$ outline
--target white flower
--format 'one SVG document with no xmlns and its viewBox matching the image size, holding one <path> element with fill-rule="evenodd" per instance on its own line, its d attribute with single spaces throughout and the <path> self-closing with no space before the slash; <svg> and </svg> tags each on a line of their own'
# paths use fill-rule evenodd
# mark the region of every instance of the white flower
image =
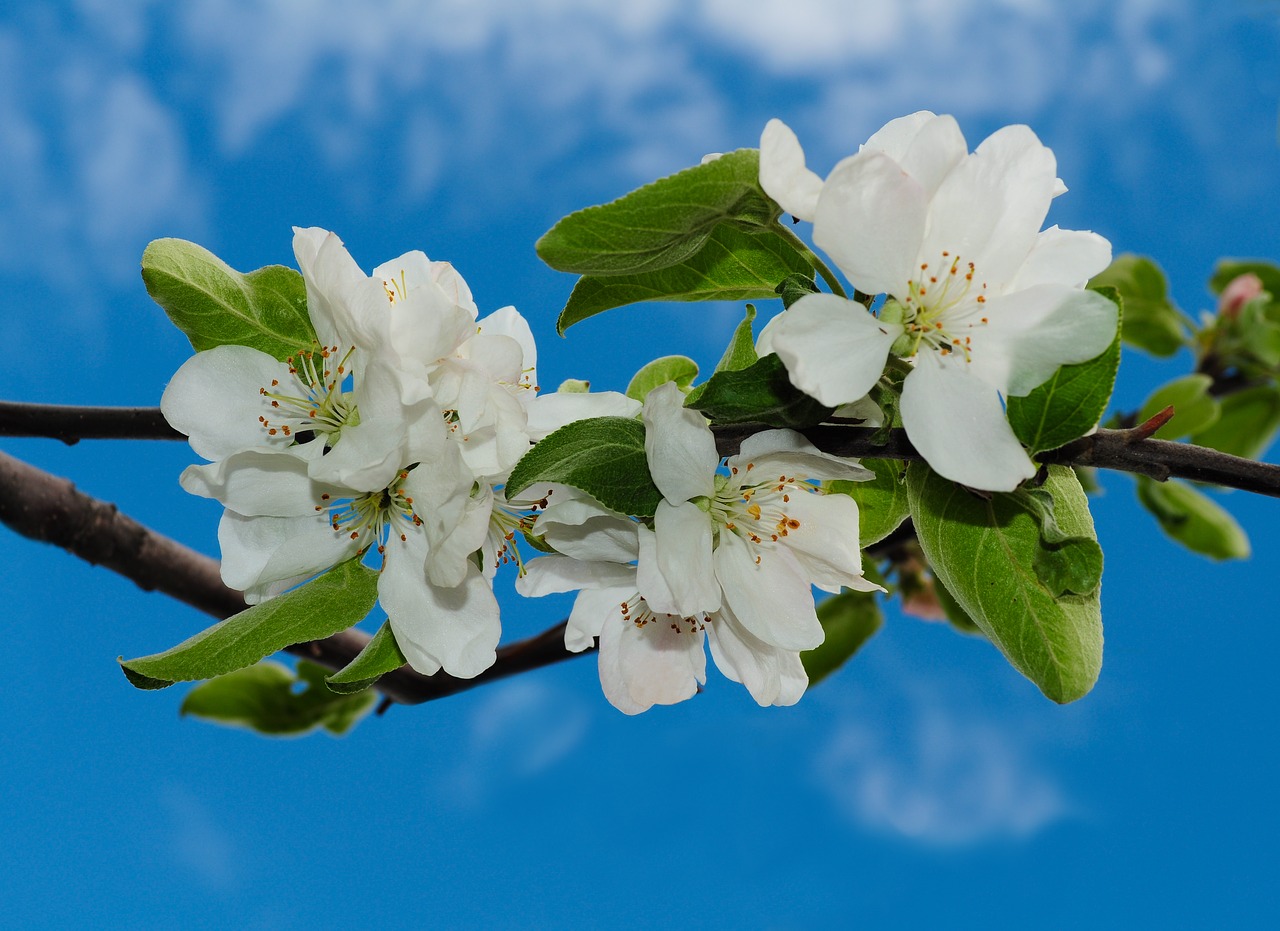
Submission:
<svg viewBox="0 0 1280 931">
<path fill-rule="evenodd" d="M 565 630 L 565 647 L 577 653 L 599 641 L 599 676 L 605 697 L 622 712 L 635 715 L 656 704 L 673 704 L 691 697 L 706 680 L 705 643 L 709 642 L 717 666 L 725 676 L 744 685 L 760 705 L 791 705 L 800 699 L 808 682 L 797 651 L 778 648 L 757 639 L 737 620 L 728 606 L 688 618 L 655 611 L 638 592 L 635 565 L 643 537 L 654 532 L 581 496 L 558 500 L 539 516 L 536 531 L 563 554 L 532 559 L 516 586 L 523 595 L 532 596 L 579 590 Z"/>
<path fill-rule="evenodd" d="M 688 618 L 726 610 L 760 642 L 788 651 L 813 650 L 825 636 L 815 613 L 811 584 L 827 591 L 879 589 L 862 577 L 856 502 L 844 495 L 823 495 L 814 480 L 870 478 L 872 474 L 854 462 L 822 453 L 793 430 L 771 430 L 750 436 L 727 462 L 728 474 L 721 474 L 713 436 L 701 414 L 683 407 L 683 395 L 673 382 L 650 391 L 644 403 L 647 460 L 654 481 L 664 498 L 657 506 L 653 533 L 640 534 L 638 571 L 639 591 L 655 612 Z"/>
<path fill-rule="evenodd" d="M 441 436 L 433 446 L 438 455 L 400 470 L 384 487 L 373 491 L 317 481 L 309 475 L 304 455 L 278 449 L 243 451 L 209 465 L 187 467 L 181 481 L 187 492 L 219 500 L 226 508 L 219 529 L 223 581 L 244 593 L 249 603 L 261 602 L 349 558 L 376 548 L 383 561 L 378 583 L 379 598 L 401 648 L 414 669 L 429 675 L 441 669 L 465 679 L 479 674 L 493 662 L 500 631 L 498 607 L 488 580 L 471 559 L 449 560 L 447 565 L 459 571 L 443 585 L 434 580 L 429 564 L 434 551 L 467 532 L 468 516 L 478 508 L 471 494 L 472 480 L 455 445 L 444 437 L 445 424 L 437 408 L 434 423 Z"/>
<path fill-rule="evenodd" d="M 1007 423 L 1000 396 L 1025 396 L 1065 364 L 1085 361 L 1099 355 L 1115 337 L 1118 311 L 1110 301 L 1082 286 L 1110 261 L 1110 243 L 1091 232 L 1041 228 L 1052 198 L 1064 191 L 1052 152 L 1025 126 L 1008 126 L 992 134 L 971 155 L 953 118 L 922 112 L 887 123 L 855 155 L 840 162 L 824 182 L 807 168 L 796 136 L 781 121 L 771 120 L 761 138 L 761 185 L 786 211 L 814 222 L 814 238 L 862 293 L 892 296 L 877 318 L 858 304 L 829 294 L 807 295 L 769 324 L 761 336 L 762 351 L 778 352 L 796 386 L 832 407 L 862 398 L 879 381 L 890 353 L 915 362 L 902 388 L 901 413 L 908 436 L 935 471 L 974 488 L 1009 492 L 1035 469 Z"/>
</svg>

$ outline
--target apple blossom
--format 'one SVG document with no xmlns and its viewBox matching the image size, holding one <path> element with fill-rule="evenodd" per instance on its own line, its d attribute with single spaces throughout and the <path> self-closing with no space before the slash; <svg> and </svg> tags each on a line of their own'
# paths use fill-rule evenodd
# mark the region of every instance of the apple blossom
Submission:
<svg viewBox="0 0 1280 931">
<path fill-rule="evenodd" d="M 1042 227 L 1051 199 L 1064 191 L 1052 152 L 1025 126 L 1008 126 L 991 135 L 971 155 L 953 117 L 921 112 L 892 121 L 872 136 L 857 154 L 841 161 L 824 181 L 806 167 L 803 152 L 792 130 L 776 119 L 769 122 L 761 138 L 760 181 L 765 191 L 794 216 L 814 222 L 814 238 L 860 292 L 890 296 L 877 317 L 860 304 L 831 294 L 806 295 L 764 328 L 760 352 L 777 352 L 797 387 L 832 407 L 862 398 L 877 384 L 891 355 L 913 362 L 902 388 L 901 415 L 908 436 L 930 465 L 943 476 L 976 488 L 1008 492 L 1036 471 L 1007 423 L 1001 397 L 1027 395 L 1063 365 L 1098 356 L 1115 338 L 1118 315 L 1113 303 L 1083 286 L 1110 261 L 1110 244 L 1095 233 Z"/>
</svg>

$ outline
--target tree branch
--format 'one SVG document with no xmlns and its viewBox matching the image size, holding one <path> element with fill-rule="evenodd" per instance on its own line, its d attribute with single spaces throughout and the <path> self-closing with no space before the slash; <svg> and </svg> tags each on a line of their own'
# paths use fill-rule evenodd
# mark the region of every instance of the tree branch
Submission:
<svg viewBox="0 0 1280 931">
<path fill-rule="evenodd" d="M 1085 465 L 1146 475 L 1162 482 L 1174 476 L 1280 498 L 1280 467 L 1192 445 L 1151 439 L 1149 431 L 1140 426 L 1123 430 L 1101 430 L 1037 457 L 1042 463 Z M 158 408 L 86 407 L 27 404 L 0 401 L 0 436 L 49 437 L 72 445 L 82 439 L 185 439 L 167 423 Z M 879 430 L 825 423 L 802 431 L 820 450 L 843 456 L 906 460 L 922 459 L 901 428 L 890 430 L 884 443 L 871 442 Z M 733 455 L 745 438 L 770 427 L 761 423 L 713 426 L 721 455 Z"/>
<path fill-rule="evenodd" d="M 118 511 L 116 506 L 80 492 L 72 483 L 0 452 L 0 521 L 25 537 L 59 546 L 92 564 L 103 566 L 130 579 L 145 590 L 165 593 L 220 620 L 246 608 L 242 595 L 222 584 L 218 562 L 150 529 Z M 474 679 L 458 679 L 441 672 L 428 678 L 406 666 L 381 678 L 376 687 L 387 697 L 401 704 L 414 704 L 440 698 L 492 681 L 580 655 L 564 650 L 564 622 L 540 634 L 499 648 L 496 664 Z M 354 659 L 370 638 L 367 634 L 353 628 L 322 640 L 290 646 L 287 651 L 338 670 Z"/>
</svg>

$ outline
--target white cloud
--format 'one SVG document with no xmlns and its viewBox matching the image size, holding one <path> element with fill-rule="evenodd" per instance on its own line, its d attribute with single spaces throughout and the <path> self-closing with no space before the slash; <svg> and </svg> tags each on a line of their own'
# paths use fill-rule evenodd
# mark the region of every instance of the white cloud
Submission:
<svg viewBox="0 0 1280 931">
<path fill-rule="evenodd" d="M 817 778 L 843 813 L 865 829 L 927 844 L 943 846 L 965 845 L 994 840 L 1025 838 L 1068 814 L 1069 807 L 1058 784 L 1033 762 L 1027 737 L 992 720 L 929 703 L 920 703 L 904 728 L 848 721 L 841 723 L 816 760 Z"/>
<path fill-rule="evenodd" d="M 193 873 L 208 887 L 220 890 L 232 889 L 239 884 L 238 853 L 230 836 L 218 824 L 211 811 L 194 793 L 184 787 L 170 786 L 162 791 L 160 799 L 161 806 L 168 814 L 170 825 L 170 843 L 175 862 Z"/>
<path fill-rule="evenodd" d="M 533 778 L 547 771 L 578 747 L 586 735 L 592 717 L 588 706 L 572 694 L 553 689 L 535 680 L 518 679 L 489 688 L 471 711 L 468 744 L 459 755 L 455 766 L 442 777 L 440 789 L 455 805 L 479 806 L 489 792 L 501 788 L 497 782 Z"/>
</svg>

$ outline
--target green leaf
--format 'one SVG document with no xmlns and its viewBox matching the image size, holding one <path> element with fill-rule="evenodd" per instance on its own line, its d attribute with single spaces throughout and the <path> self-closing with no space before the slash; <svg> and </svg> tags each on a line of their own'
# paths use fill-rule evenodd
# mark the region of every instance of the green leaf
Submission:
<svg viewBox="0 0 1280 931">
<path fill-rule="evenodd" d="M 1056 502 L 1052 492 L 1044 487 L 1022 487 L 1012 492 L 1011 497 L 1029 511 L 1039 523 L 1042 544 L 1033 562 L 1037 576 L 1055 597 L 1071 592 L 1089 595 L 1100 586 L 1103 558 L 1101 547 L 1092 536 L 1075 536 L 1062 529 L 1056 518 Z"/>
<path fill-rule="evenodd" d="M 180 239 L 160 239 L 149 243 L 142 257 L 142 276 L 148 292 L 198 351 L 222 345 L 247 345 L 282 360 L 299 350 L 311 349 L 317 337 L 308 314 L 305 284 L 299 272 L 283 266 L 268 266 L 246 274 L 237 272 L 212 253 L 195 244 Z"/>
<path fill-rule="evenodd" d="M 1137 489 L 1139 501 L 1156 517 L 1163 530 L 1171 537 L 1193 551 L 1216 560 L 1245 559 L 1250 555 L 1250 545 L 1246 534 L 1232 516 L 1211 499 L 1188 484 L 1176 480 L 1160 483 L 1144 476 L 1139 476 Z"/>
<path fill-rule="evenodd" d="M 1217 398 L 1220 416 L 1213 425 L 1194 434 L 1191 438 L 1193 443 L 1238 456 L 1254 459 L 1261 457 L 1270 446 L 1280 425 L 1280 392 L 1269 386 L 1259 386 Z"/>
<path fill-rule="evenodd" d="M 1045 559 L 1041 522 L 1011 495 L 978 496 L 938 476 L 922 463 L 912 463 L 906 475 L 912 518 L 922 548 L 933 573 L 964 611 L 1017 669 L 1034 682 L 1049 699 L 1062 703 L 1077 700 L 1091 689 L 1099 674 L 1102 657 L 1102 628 L 1098 585 L 1088 594 L 1057 594 L 1036 566 Z M 1070 468 L 1052 465 L 1043 488 L 1053 497 L 1056 524 L 1068 539 L 1096 540 L 1086 498 Z"/>
<path fill-rule="evenodd" d="M 817 613 L 825 632 L 823 644 L 813 650 L 801 652 L 800 657 L 809 679 L 810 686 L 817 684 L 849 660 L 883 625 L 883 617 L 875 594 L 847 590 L 823 600 L 817 607 Z"/>
<path fill-rule="evenodd" d="M 745 148 L 644 186 L 608 204 L 590 207 L 563 218 L 535 244 L 538 254 L 553 269 L 585 275 L 623 275 L 650 272 L 682 263 L 699 252 L 714 229 L 724 221 L 746 226 L 767 227 L 777 219 L 781 210 L 763 192 L 759 185 L 759 151 Z"/>
<path fill-rule="evenodd" d="M 812 264 L 787 238 L 770 229 L 743 229 L 722 223 L 711 231 L 697 252 L 679 262 L 659 269 L 623 275 L 588 275 L 579 279 L 557 321 L 557 330 L 562 336 L 570 326 L 610 309 L 640 302 L 655 301 L 731 301 L 775 298 L 777 284 L 789 275 L 799 272 L 812 274 Z"/>
<path fill-rule="evenodd" d="M 588 393 L 590 390 L 590 382 L 577 379 L 568 379 L 562 382 L 557 389 L 557 393 Z"/>
<path fill-rule="evenodd" d="M 1124 317 L 1121 336 L 1125 342 L 1158 356 L 1171 356 L 1188 343 L 1186 318 L 1169 299 L 1166 279 L 1160 268 L 1148 258 L 1130 254 L 1122 254 L 1114 259 L 1110 266 L 1089 282 L 1089 287 L 1098 290 L 1104 287 L 1116 288 L 1124 302 Z"/>
<path fill-rule="evenodd" d="M 211 678 L 252 665 L 262 658 L 294 644 L 322 639 L 347 628 L 363 619 L 376 603 L 378 573 L 361 565 L 357 556 L 294 590 L 251 607 L 215 625 L 164 652 L 127 661 L 120 659 L 122 669 L 133 685 L 145 689 L 164 688 L 176 682 Z"/>
<path fill-rule="evenodd" d="M 1218 401 L 1208 392 L 1214 382 L 1210 376 L 1202 374 L 1191 374 L 1172 381 L 1157 389 L 1143 405 L 1137 417 L 1138 423 L 1143 423 L 1169 406 L 1173 406 L 1175 410 L 1174 417 L 1152 435 L 1156 438 L 1171 440 L 1208 429 L 1218 420 L 1220 414 Z"/>
<path fill-rule="evenodd" d="M 714 371 L 739 371 L 747 368 L 758 361 L 759 357 L 756 351 L 753 330 L 753 322 L 757 315 L 756 308 L 751 304 L 746 304 L 744 318 L 735 329 L 730 341 Z"/>
<path fill-rule="evenodd" d="M 865 548 L 884 539 L 900 526 L 909 515 L 908 495 L 903 479 L 905 471 L 904 463 L 894 460 L 862 459 L 861 464 L 876 474 L 873 480 L 860 482 L 839 480 L 826 483 L 827 493 L 846 494 L 858 503 L 859 547 Z"/>
<path fill-rule="evenodd" d="M 935 576 L 933 582 L 935 594 L 946 616 L 947 621 L 957 630 L 968 635 L 983 637 L 982 630 L 973 620 L 950 592 Z"/>
<path fill-rule="evenodd" d="M 300 735 L 321 727 L 335 735 L 345 734 L 377 704 L 377 696 L 367 690 L 348 695 L 336 695 L 324 686 L 327 668 L 305 661 L 299 661 L 297 677 L 286 667 L 272 661 L 265 661 L 212 679 L 193 688 L 184 699 L 180 712 L 222 724 L 246 727 L 263 734 L 275 736 Z M 306 685 L 304 690 L 296 691 L 298 684 Z"/>
<path fill-rule="evenodd" d="M 1015 434 L 1032 454 L 1059 447 L 1085 434 L 1099 422 L 1110 400 L 1114 387 L 1121 354 L 1121 338 L 1119 332 L 1112 344 L 1098 356 L 1085 362 L 1061 366 L 1051 378 L 1024 397 L 1008 397 L 1007 402 L 1008 418 Z M 1113 288 L 1098 289 L 1121 308 L 1122 304 Z"/>
<path fill-rule="evenodd" d="M 1209 282 L 1210 290 L 1216 295 L 1221 293 L 1231 281 L 1244 274 L 1252 273 L 1260 279 L 1264 289 L 1276 297 L 1280 297 L 1280 266 L 1266 260 L 1224 258 L 1219 261 Z"/>
<path fill-rule="evenodd" d="M 626 396 L 642 402 L 651 390 L 670 381 L 674 381 L 682 390 L 687 389 L 699 372 L 698 365 L 690 358 L 679 355 L 672 355 L 656 359 L 643 366 L 632 378 L 626 390 Z"/>
<path fill-rule="evenodd" d="M 686 406 L 700 411 L 714 422 L 725 424 L 749 422 L 759 422 L 776 427 L 800 428 L 818 424 L 831 415 L 833 409 L 824 406 L 792 385 L 784 365 L 776 354 L 769 354 L 743 370 L 715 372 L 707 382 L 698 396 L 686 401 Z"/>
<path fill-rule="evenodd" d="M 645 428 L 640 420 L 621 417 L 599 417 L 573 422 L 549 435 L 532 447 L 517 464 L 505 486 L 505 494 L 510 499 L 536 483 L 549 482 L 564 484 L 584 491 L 605 506 L 621 513 L 642 517 L 653 516 L 661 496 L 649 473 L 645 451 Z"/>
<path fill-rule="evenodd" d="M 789 309 L 799 299 L 810 294 L 820 292 L 812 275 L 800 274 L 795 274 L 789 276 L 782 281 L 775 290 L 782 300 L 785 309 Z"/>
<path fill-rule="evenodd" d="M 331 691 L 344 694 L 350 694 L 362 691 L 373 685 L 378 678 L 405 665 L 407 661 L 397 643 L 389 622 L 384 623 L 360 653 L 340 671 L 327 676 L 325 682 Z"/>
</svg>

